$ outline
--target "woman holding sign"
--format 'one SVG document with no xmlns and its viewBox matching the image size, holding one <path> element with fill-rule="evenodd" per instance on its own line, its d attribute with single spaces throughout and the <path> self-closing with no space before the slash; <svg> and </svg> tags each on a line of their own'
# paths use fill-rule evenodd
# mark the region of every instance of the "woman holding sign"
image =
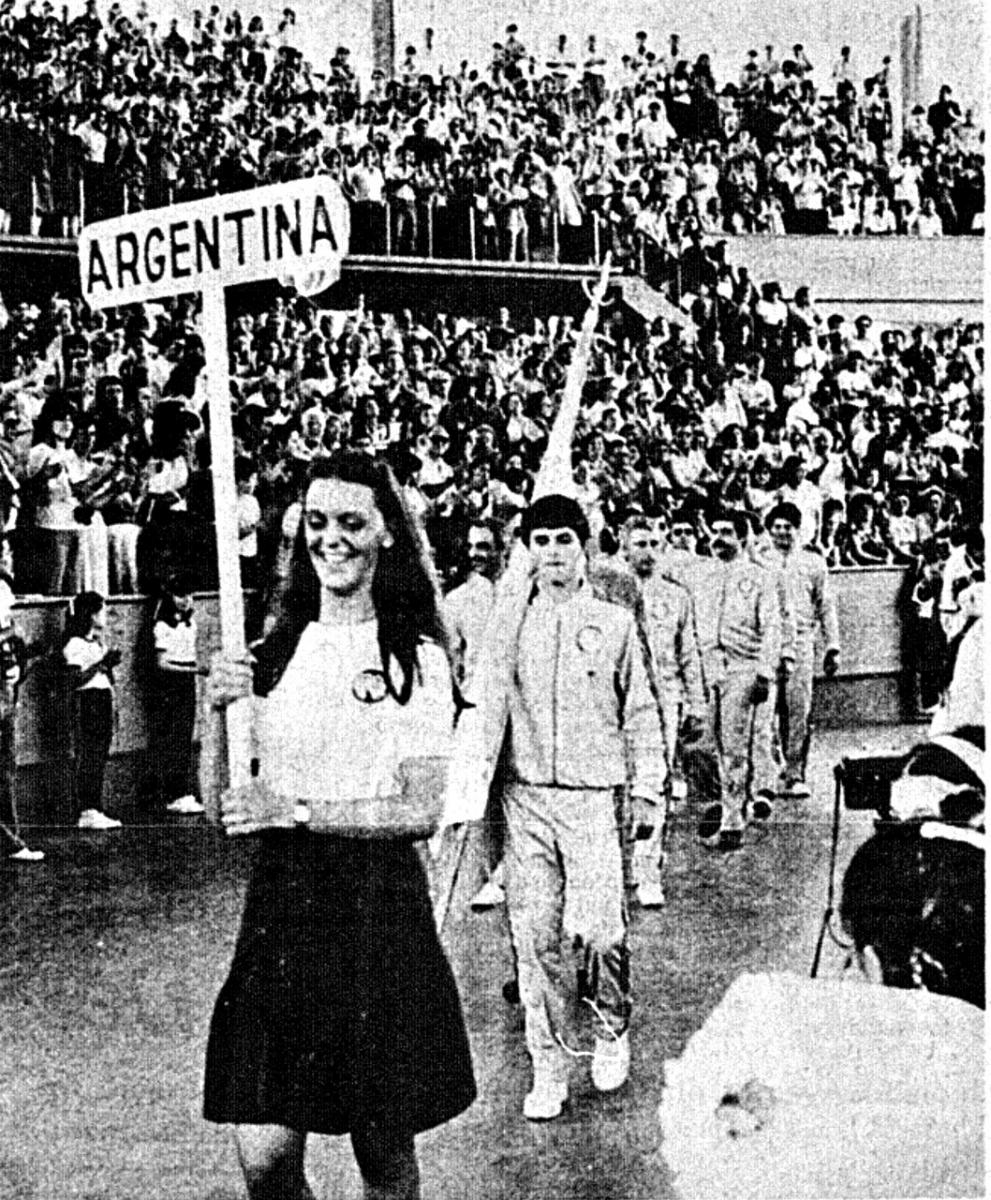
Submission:
<svg viewBox="0 0 991 1200">
<path fill-rule="evenodd" d="M 258 778 L 223 799 L 223 821 L 230 834 L 258 834 L 257 854 L 233 965 L 216 1004 L 207 1051 L 205 1117 L 233 1125 L 251 1200 L 272 1197 L 312 1198 L 303 1170 L 306 1133 L 350 1134 L 368 1198 L 414 1198 L 420 1195 L 413 1136 L 462 1112 L 476 1095 L 456 985 L 437 938 L 424 872 L 413 842 L 431 833 L 437 819 L 445 762 L 451 752 L 456 700 L 434 585 L 423 557 L 423 546 L 387 466 L 351 453 L 315 464 L 306 492 L 282 614 L 250 666 L 223 659 L 212 670 L 211 695 L 218 708 L 254 692 Z"/>
</svg>

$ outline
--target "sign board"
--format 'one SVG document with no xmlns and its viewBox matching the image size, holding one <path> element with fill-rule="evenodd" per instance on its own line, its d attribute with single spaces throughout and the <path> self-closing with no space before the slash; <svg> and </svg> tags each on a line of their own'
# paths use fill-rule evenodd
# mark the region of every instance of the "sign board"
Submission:
<svg viewBox="0 0 991 1200">
<path fill-rule="evenodd" d="M 193 292 L 201 293 L 201 333 L 205 354 L 218 569 L 222 652 L 226 658 L 243 659 L 246 653 L 243 597 L 240 574 L 225 286 L 273 278 L 292 281 L 307 295 L 337 280 L 349 243 L 350 221 L 348 204 L 336 180 L 320 176 L 130 214 L 87 226 L 79 236 L 81 293 L 94 310 L 132 304 Z M 251 700 L 243 698 L 225 709 L 230 786 L 236 790 L 250 781 L 251 743 Z M 208 812 L 219 817 L 212 802 L 220 798 L 209 797 Z"/>
<path fill-rule="evenodd" d="M 213 284 L 223 286 L 269 278 L 300 277 L 326 270 L 333 279 L 348 248 L 350 224 L 349 206 L 337 182 L 323 175 L 126 215 L 88 225 L 81 233 L 78 247 L 82 293 L 88 304 L 97 309 L 135 303 L 202 290 Z"/>
</svg>

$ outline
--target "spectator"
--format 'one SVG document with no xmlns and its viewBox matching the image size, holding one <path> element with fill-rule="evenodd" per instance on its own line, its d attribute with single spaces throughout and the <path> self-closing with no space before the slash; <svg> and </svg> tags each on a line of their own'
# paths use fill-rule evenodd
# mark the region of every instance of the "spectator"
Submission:
<svg viewBox="0 0 991 1200">
<path fill-rule="evenodd" d="M 24 475 L 30 484 L 23 501 L 22 515 L 30 547 L 18 569 L 27 589 L 45 595 L 64 595 L 73 593 L 78 576 L 80 527 L 77 515 L 79 503 L 76 488 L 91 476 L 92 468 L 79 457 L 71 446 L 76 427 L 76 411 L 64 401 L 53 401 L 40 413 L 36 429 L 38 440 L 28 457 Z"/>
<path fill-rule="evenodd" d="M 197 815 L 205 810 L 193 793 L 193 736 L 196 710 L 197 628 L 190 582 L 176 575 L 158 602 L 153 628 L 155 659 L 150 709 L 151 723 L 151 744 L 156 770 L 154 793 L 167 812 L 180 815 Z"/>
<path fill-rule="evenodd" d="M 113 733 L 114 696 L 113 691 L 113 669 L 122 661 L 119 649 L 106 647 L 102 641 L 105 619 L 104 599 L 94 592 L 81 592 L 74 600 L 66 624 L 62 654 L 69 673 L 69 685 L 74 699 L 74 792 L 79 828 L 100 832 L 121 828 L 121 822 L 107 814 L 103 807 L 104 775 Z"/>
</svg>

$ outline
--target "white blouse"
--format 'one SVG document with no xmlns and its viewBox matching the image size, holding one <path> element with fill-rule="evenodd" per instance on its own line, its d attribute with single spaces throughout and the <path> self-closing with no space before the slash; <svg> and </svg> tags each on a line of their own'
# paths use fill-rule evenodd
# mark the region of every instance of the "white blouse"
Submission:
<svg viewBox="0 0 991 1200">
<path fill-rule="evenodd" d="M 63 650 L 63 656 L 67 665 L 85 671 L 96 665 L 105 656 L 106 648 L 100 641 L 93 638 L 76 636 L 68 640 Z M 112 689 L 111 680 L 103 670 L 96 672 L 88 681 L 82 684 L 78 690 L 103 690 Z"/>
<path fill-rule="evenodd" d="M 454 711 L 450 667 L 444 651 L 433 642 L 422 643 L 417 650 L 423 681 L 415 684 L 408 704 L 400 706 L 386 690 L 377 638 L 376 619 L 356 624 L 308 624 L 279 683 L 267 697 L 256 699 L 255 729 L 261 780 L 273 793 L 301 800 L 331 802 L 398 795 L 401 790 L 398 769 L 403 760 L 430 757 L 449 758 L 452 752 Z"/>
<path fill-rule="evenodd" d="M 194 668 L 197 663 L 196 651 L 197 631 L 195 619 L 191 619 L 188 623 L 179 620 L 175 625 L 163 620 L 156 621 L 153 631 L 154 645 L 157 654 L 163 656 L 166 664 L 171 667 Z"/>
</svg>

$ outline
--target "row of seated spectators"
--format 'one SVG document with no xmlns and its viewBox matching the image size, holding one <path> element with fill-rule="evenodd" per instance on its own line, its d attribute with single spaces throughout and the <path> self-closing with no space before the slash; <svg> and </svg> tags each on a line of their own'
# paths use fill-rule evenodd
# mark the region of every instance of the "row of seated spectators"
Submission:
<svg viewBox="0 0 991 1200">
<path fill-rule="evenodd" d="M 710 247 L 696 263 L 695 326 L 642 322 L 611 308 L 596 343 L 576 440 L 576 476 L 593 528 L 606 539 L 637 508 L 668 522 L 675 511 L 694 510 L 704 538 L 704 513 L 716 502 L 744 505 L 756 523 L 779 496 L 794 501 L 803 513 L 802 541 L 819 547 L 833 567 L 939 560 L 982 504 L 983 348 L 979 325 L 876 330 L 869 318 L 822 317 L 807 288 L 786 303 L 776 294 L 759 298 L 745 275 L 720 261 L 719 247 Z M 501 310 L 495 318 L 322 311 L 305 298 L 282 292 L 261 310 L 232 314 L 230 336 L 242 553 L 246 582 L 272 587 L 293 526 L 292 505 L 310 460 L 345 444 L 388 455 L 426 525 L 443 576 L 454 578 L 467 523 L 484 517 L 507 521 L 526 504 L 561 393 L 576 334 L 571 317 L 534 318 Z M 45 313 L 25 303 L 13 308 L 0 335 L 0 484 L 8 559 L 20 593 L 71 594 L 86 585 L 104 593 L 150 590 L 164 572 L 192 570 L 199 587 L 213 583 L 212 502 L 200 339 L 195 302 L 186 298 L 109 314 L 88 312 L 80 301 L 54 297 Z"/>
<path fill-rule="evenodd" d="M 606 61 L 593 38 L 575 52 L 562 35 L 548 57 L 529 54 L 511 26 L 488 64 L 445 71 L 436 64 L 429 30 L 420 59 L 412 46 L 390 80 L 379 71 L 362 87 L 342 46 L 322 72 L 306 60 L 291 9 L 270 37 L 261 19 L 213 9 L 184 33 L 175 20 L 164 35 L 143 9 L 132 19 L 115 2 L 102 17 L 91 0 L 82 16 L 63 22 L 46 2 L 41 13 L 6 6 L 0 22 L 0 217 L 10 233 L 73 234 L 83 221 L 325 171 L 339 178 L 356 207 L 353 250 L 463 257 L 583 259 L 607 246 L 631 259 L 628 242 L 635 232 L 664 244 L 674 222 L 698 221 L 709 232 L 965 233 L 978 229 L 983 211 L 983 135 L 946 86 L 928 110 L 920 106 L 895 140 L 888 96 L 888 61 L 862 82 L 845 46 L 827 85 L 818 88 L 801 45 L 783 60 L 751 54 L 738 78 L 717 84 L 708 54 L 690 61 L 676 36 L 656 55 L 643 33 L 620 63 Z"/>
</svg>

